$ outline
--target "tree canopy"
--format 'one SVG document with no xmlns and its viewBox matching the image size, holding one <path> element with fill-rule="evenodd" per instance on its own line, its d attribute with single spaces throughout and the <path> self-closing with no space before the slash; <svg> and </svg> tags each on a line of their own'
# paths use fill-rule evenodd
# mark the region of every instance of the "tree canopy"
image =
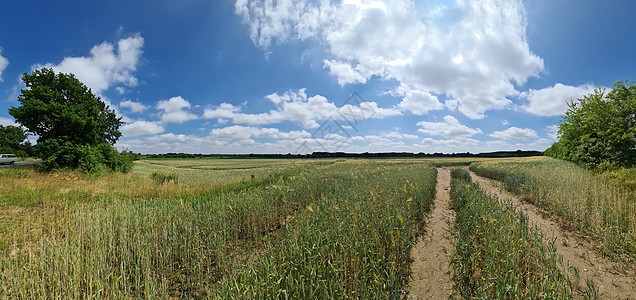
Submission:
<svg viewBox="0 0 636 300">
<path fill-rule="evenodd" d="M 72 74 L 56 73 L 53 69 L 43 68 L 34 71 L 30 74 L 24 73 L 22 79 L 26 85 L 18 97 L 21 106 L 10 108 L 9 113 L 31 133 L 38 136 L 38 142 L 35 148 L 36 154 L 43 159 L 43 165 L 47 168 L 81 168 L 88 172 L 98 171 L 104 167 L 114 170 L 122 169 L 119 153 L 112 146 L 121 135 L 119 128 L 123 123 L 120 118 L 116 116 L 115 112 Z"/>
<path fill-rule="evenodd" d="M 27 134 L 21 127 L 9 125 L 7 126 L 0 125 L 0 148 L 6 148 L 14 150 L 14 151 L 21 150 L 27 137 Z"/>
<path fill-rule="evenodd" d="M 628 167 L 636 165 L 636 86 L 633 82 L 627 87 L 627 81 L 623 82 L 618 81 L 613 87 L 611 91 L 605 94 L 604 90 L 598 89 L 575 102 L 574 100 L 568 104 L 569 108 L 559 126 L 559 140 L 545 151 L 546 155 L 561 159 L 568 160 L 594 167 L 603 164 Z"/>
</svg>

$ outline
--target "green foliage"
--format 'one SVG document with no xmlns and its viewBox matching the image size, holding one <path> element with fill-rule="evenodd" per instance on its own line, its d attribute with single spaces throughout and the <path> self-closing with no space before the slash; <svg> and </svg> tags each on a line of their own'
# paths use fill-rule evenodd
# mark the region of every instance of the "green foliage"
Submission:
<svg viewBox="0 0 636 300">
<path fill-rule="evenodd" d="M 623 82 L 618 81 L 610 92 L 605 95 L 603 90 L 598 89 L 576 102 L 569 103 L 569 108 L 559 127 L 559 141 L 546 150 L 544 154 L 555 158 L 573 161 L 591 167 L 595 167 L 604 162 L 614 165 L 627 167 L 636 165 L 636 84 L 632 83 L 626 87 L 627 81 Z"/>
<path fill-rule="evenodd" d="M 11 125 L 7 126 L 0 125 L 0 147 L 10 148 L 14 150 L 19 150 L 25 145 L 25 141 L 27 137 L 27 133 L 20 127 Z"/>
<path fill-rule="evenodd" d="M 451 170 L 451 178 L 462 180 L 462 181 L 470 183 L 471 182 L 471 178 L 469 172 L 464 169 L 455 168 Z"/>
<path fill-rule="evenodd" d="M 173 173 L 169 174 L 158 172 L 153 172 L 150 176 L 151 180 L 152 179 L 159 184 L 163 184 L 173 182 L 176 183 L 174 184 L 178 183 L 178 175 Z"/>
<path fill-rule="evenodd" d="M 541 233 L 534 227 L 529 227 L 527 217 L 516 213 L 512 206 L 501 204 L 497 198 L 486 194 L 462 174 L 451 179 L 451 196 L 452 206 L 456 213 L 455 223 L 453 228 L 456 250 L 451 259 L 456 292 L 464 299 L 571 299 L 574 291 L 573 283 L 560 272 L 555 243 L 543 243 Z M 457 175 L 464 172 L 456 172 Z"/>
<path fill-rule="evenodd" d="M 15 119 L 32 133 L 39 136 L 35 151 L 37 155 L 43 159 L 43 167 L 47 169 L 66 168 L 78 168 L 88 173 L 98 173 L 105 169 L 115 171 L 129 171 L 132 165 L 131 161 L 128 155 L 121 156 L 112 146 L 121 135 L 119 128 L 122 122 L 108 106 L 88 88 L 71 74 L 57 73 L 51 69 L 44 68 L 34 71 L 30 75 L 25 73 L 22 78 L 26 85 L 27 89 L 22 90 L 18 98 L 21 106 L 12 108 L 8 111 Z"/>
</svg>

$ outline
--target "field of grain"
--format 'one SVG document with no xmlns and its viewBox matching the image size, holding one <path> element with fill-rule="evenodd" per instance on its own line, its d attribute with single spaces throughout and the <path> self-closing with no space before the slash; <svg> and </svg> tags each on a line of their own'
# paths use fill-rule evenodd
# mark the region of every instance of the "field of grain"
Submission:
<svg viewBox="0 0 636 300">
<path fill-rule="evenodd" d="M 629 191 L 584 169 L 545 158 L 487 159 L 454 158 L 450 159 L 323 159 L 158 159 L 137 161 L 133 173 L 92 177 L 69 171 L 41 172 L 30 167 L 1 169 L 0 177 L 0 297 L 25 299 L 42 298 L 242 298 L 253 299 L 286 298 L 369 298 L 437 297 L 446 290 L 457 298 L 602 298 L 608 287 L 595 285 L 594 277 L 603 272 L 573 277 L 563 259 L 562 240 L 552 240 L 526 217 L 529 212 L 480 190 L 484 187 L 473 184 L 467 166 L 479 174 L 502 181 L 503 187 L 519 194 L 531 205 L 558 219 L 564 234 L 574 234 L 596 245 L 588 250 L 622 263 L 622 269 L 613 268 L 611 272 L 619 272 L 617 297 L 628 298 L 636 293 L 636 278 L 629 263 L 633 258 L 634 227 L 634 200 Z M 419 259 L 433 253 L 441 264 L 451 265 L 447 275 L 426 272 L 427 260 Z M 431 215 L 449 211 L 432 208 L 447 204 L 457 217 Z M 428 282 L 444 285 L 443 291 L 417 287 Z M 452 184 L 439 185 L 439 173 L 448 177 L 453 174 Z M 442 239 L 452 248 L 435 249 Z"/>
</svg>

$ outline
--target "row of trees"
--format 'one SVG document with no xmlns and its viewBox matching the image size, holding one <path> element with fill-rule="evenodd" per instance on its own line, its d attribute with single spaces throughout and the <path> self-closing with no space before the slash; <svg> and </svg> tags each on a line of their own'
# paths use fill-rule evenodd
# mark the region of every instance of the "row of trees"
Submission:
<svg viewBox="0 0 636 300">
<path fill-rule="evenodd" d="M 132 154 L 127 151 L 120 153 L 113 146 L 121 135 L 119 128 L 123 123 L 109 107 L 87 87 L 71 74 L 57 73 L 51 69 L 44 68 L 23 75 L 22 79 L 27 87 L 21 91 L 18 100 L 21 106 L 9 108 L 9 114 L 15 118 L 16 122 L 25 127 L 29 133 L 38 136 L 37 144 L 33 148 L 33 154 L 43 160 L 43 168 L 48 169 L 69 168 L 82 170 L 87 173 L 98 173 L 104 171 L 117 171 L 128 172 L 132 167 Z"/>
<path fill-rule="evenodd" d="M 603 89 L 598 89 L 575 102 L 569 102 L 569 108 L 559 126 L 559 140 L 546 150 L 544 154 L 555 158 L 572 161 L 592 167 L 610 168 L 615 167 L 630 167 L 636 165 L 636 84 L 618 81 L 606 95 Z"/>
</svg>

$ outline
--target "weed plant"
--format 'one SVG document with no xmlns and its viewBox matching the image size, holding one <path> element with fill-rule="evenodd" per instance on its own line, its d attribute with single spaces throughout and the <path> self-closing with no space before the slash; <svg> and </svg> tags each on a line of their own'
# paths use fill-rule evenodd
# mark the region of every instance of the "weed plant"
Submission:
<svg viewBox="0 0 636 300">
<path fill-rule="evenodd" d="M 456 250 L 451 260 L 453 271 L 454 291 L 465 299 L 570 299 L 574 294 L 575 288 L 570 280 L 562 275 L 558 267 L 561 259 L 557 254 L 554 243 L 543 243 L 541 233 L 534 227 L 529 226 L 527 217 L 517 213 L 509 204 L 501 204 L 498 199 L 486 194 L 476 185 L 471 183 L 470 176 L 466 170 L 454 169 L 451 175 L 451 196 L 452 206 L 456 213 L 455 223 L 452 230 L 455 238 Z"/>
<path fill-rule="evenodd" d="M 173 173 L 169 174 L 158 172 L 153 172 L 150 176 L 151 180 L 152 179 L 159 184 L 164 184 L 172 182 L 176 184 L 178 183 L 178 175 Z"/>
<path fill-rule="evenodd" d="M 483 162 L 471 165 L 470 169 L 483 176 L 502 181 L 506 189 L 521 196 L 523 200 L 538 206 L 557 218 L 562 227 L 579 232 L 583 235 L 588 237 L 601 252 L 610 257 L 630 263 L 636 262 L 636 193 L 630 190 L 609 182 L 572 163 L 545 157 L 538 160 L 504 162 L 500 161 Z"/>
</svg>

